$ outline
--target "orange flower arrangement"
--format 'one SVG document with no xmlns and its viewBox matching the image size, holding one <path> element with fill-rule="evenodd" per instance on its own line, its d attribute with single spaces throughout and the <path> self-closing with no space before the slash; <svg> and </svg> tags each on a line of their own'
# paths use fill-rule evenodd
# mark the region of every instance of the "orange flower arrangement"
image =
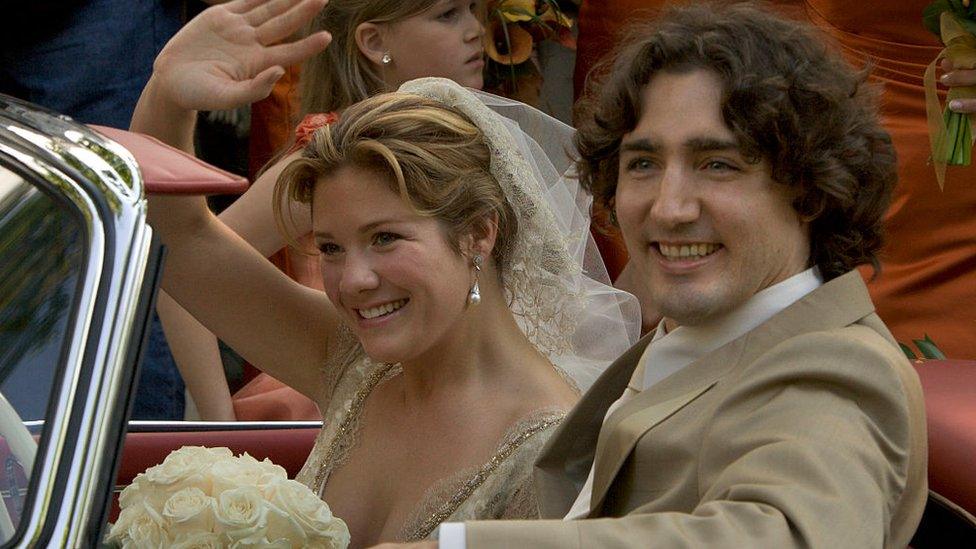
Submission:
<svg viewBox="0 0 976 549">
<path fill-rule="evenodd" d="M 486 7 L 486 21 L 485 48 L 488 59 L 485 69 L 485 90 L 536 105 L 541 90 L 542 78 L 536 55 L 536 43 L 548 40 L 553 40 L 571 49 L 575 49 L 575 38 L 572 33 L 574 18 L 555 0 L 488 0 Z"/>
</svg>

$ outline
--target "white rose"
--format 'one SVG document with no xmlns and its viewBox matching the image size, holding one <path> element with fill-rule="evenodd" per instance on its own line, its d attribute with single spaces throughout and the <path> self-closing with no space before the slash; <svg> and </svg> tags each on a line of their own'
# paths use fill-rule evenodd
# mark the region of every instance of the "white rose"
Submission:
<svg viewBox="0 0 976 549">
<path fill-rule="evenodd" d="M 196 487 L 206 493 L 210 493 L 212 489 L 212 484 L 209 472 L 213 464 L 222 460 L 231 459 L 232 455 L 228 449 L 224 448 L 183 447 L 169 454 L 162 463 L 148 469 L 139 478 L 139 484 L 147 483 L 160 490 L 166 495 L 163 501 L 178 490 L 189 487 Z"/>
<path fill-rule="evenodd" d="M 213 482 L 212 495 L 217 496 L 225 490 L 245 486 L 263 487 L 277 479 L 287 478 L 287 473 L 283 468 L 272 463 L 266 459 L 260 462 L 246 453 L 241 456 L 232 460 L 223 460 L 213 464 L 211 471 Z"/>
<path fill-rule="evenodd" d="M 173 535 L 197 532 L 212 532 L 214 521 L 213 511 L 215 500 L 196 487 L 191 487 L 177 491 L 164 503 L 161 515 L 169 521 L 170 525 L 169 532 Z"/>
<path fill-rule="evenodd" d="M 266 539 L 273 543 L 284 543 L 289 547 L 304 547 L 306 543 L 307 537 L 301 525 L 288 513 L 275 505 L 267 502 L 267 522 L 268 526 L 265 535 Z"/>
<path fill-rule="evenodd" d="M 129 507 L 136 504 L 145 499 L 149 488 L 147 483 L 143 482 L 144 474 L 141 473 L 134 478 L 132 483 L 123 489 L 119 496 L 119 504 L 122 509 Z"/>
<path fill-rule="evenodd" d="M 140 511 L 135 508 L 123 508 L 116 522 L 111 527 L 108 535 L 106 539 L 106 543 L 114 543 L 121 544 L 128 533 L 128 529 L 134 520 L 136 516 Z"/>
<path fill-rule="evenodd" d="M 309 535 L 308 539 L 304 547 L 308 549 L 346 549 L 350 543 L 350 534 L 347 525 L 340 518 L 334 518 L 329 527 L 323 535 Z"/>
<path fill-rule="evenodd" d="M 272 462 L 270 459 L 266 458 L 260 461 L 257 460 L 246 452 L 245 452 L 238 458 L 242 461 L 247 462 L 260 469 L 270 476 L 278 478 L 287 478 L 287 471 L 282 467 Z"/>
<path fill-rule="evenodd" d="M 224 545 L 218 534 L 211 532 L 193 532 L 176 536 L 170 548 L 173 549 L 222 549 Z"/>
<path fill-rule="evenodd" d="M 184 446 L 170 454 L 175 455 L 184 456 L 188 459 L 198 459 L 208 461 L 215 461 L 224 458 L 234 458 L 233 452 L 227 447 Z"/>
<path fill-rule="evenodd" d="M 343 521 L 333 516 L 328 505 L 311 491 L 308 487 L 294 480 L 284 479 L 270 484 L 265 491 L 266 496 L 270 502 L 298 523 L 311 540 L 322 539 L 332 540 L 336 543 L 326 546 L 345 547 L 349 542 L 349 535 L 347 527 Z"/>
<path fill-rule="evenodd" d="M 300 548 L 304 549 L 305 545 L 293 545 L 287 540 L 270 541 L 262 537 L 262 538 L 237 541 L 230 544 L 228 548 L 233 549 L 259 548 L 263 549 L 287 549 Z"/>
<path fill-rule="evenodd" d="M 167 533 L 165 520 L 158 512 L 145 502 L 140 503 L 122 511 L 110 537 L 115 537 L 115 528 L 125 528 L 124 534 L 118 537 L 122 542 L 122 546 L 145 547 L 165 547 L 169 545 L 170 539 Z"/>
<path fill-rule="evenodd" d="M 242 541 L 248 543 L 253 543 L 257 540 L 263 539 L 267 528 L 267 506 L 258 489 L 252 486 L 244 486 L 226 490 L 218 496 L 215 511 L 216 529 L 221 532 L 232 542 Z"/>
</svg>

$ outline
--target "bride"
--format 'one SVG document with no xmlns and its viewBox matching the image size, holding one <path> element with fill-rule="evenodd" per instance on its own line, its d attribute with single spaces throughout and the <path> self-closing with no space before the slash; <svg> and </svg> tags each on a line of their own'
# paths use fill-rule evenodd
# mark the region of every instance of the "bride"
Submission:
<svg viewBox="0 0 976 549">
<path fill-rule="evenodd" d="M 348 525 L 354 546 L 428 538 L 444 520 L 537 517 L 530 472 L 534 460 L 564 414 L 605 366 L 637 338 L 637 302 L 610 287 L 588 232 L 588 203 L 568 174 L 572 129 L 520 104 L 470 91 L 444 79 L 423 79 L 347 108 L 340 121 L 319 130 L 300 158 L 284 169 L 276 190 L 277 212 L 293 201 L 308 203 L 323 274 L 325 294 L 294 283 L 211 214 L 200 197 L 151 196 L 149 218 L 169 249 L 163 285 L 168 293 L 249 361 L 315 400 L 326 420 L 299 479 L 321 495 Z M 268 87 L 279 67 L 323 47 L 328 39 L 316 35 L 285 45 L 253 44 L 238 51 L 199 54 L 181 49 L 179 33 L 161 54 L 134 116 L 132 128 L 178 145 L 187 143 L 195 108 L 228 108 L 245 96 L 226 91 Z M 226 24 L 238 25 L 242 41 L 257 28 L 273 28 L 276 40 L 289 35 L 288 15 L 320 0 L 237 0 L 226 5 Z M 290 217 L 283 213 L 279 223 L 288 235 Z"/>
</svg>

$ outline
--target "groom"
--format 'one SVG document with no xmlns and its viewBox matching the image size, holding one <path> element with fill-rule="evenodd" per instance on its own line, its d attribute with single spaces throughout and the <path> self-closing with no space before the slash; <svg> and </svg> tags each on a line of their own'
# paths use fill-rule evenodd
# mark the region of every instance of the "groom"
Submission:
<svg viewBox="0 0 976 549">
<path fill-rule="evenodd" d="M 882 220 L 895 179 L 895 157 L 889 137 L 880 127 L 871 89 L 813 31 L 748 5 L 710 5 L 673 9 L 631 38 L 593 100 L 578 135 L 582 182 L 614 210 L 640 281 L 664 317 L 657 329 L 616 361 L 571 412 L 537 461 L 536 486 L 542 521 L 479 521 L 441 525 L 439 546 L 473 549 L 501 547 L 587 548 L 594 547 L 903 547 L 911 540 L 926 501 L 926 448 L 922 396 L 917 377 L 874 309 L 856 265 L 876 262 Z"/>
</svg>

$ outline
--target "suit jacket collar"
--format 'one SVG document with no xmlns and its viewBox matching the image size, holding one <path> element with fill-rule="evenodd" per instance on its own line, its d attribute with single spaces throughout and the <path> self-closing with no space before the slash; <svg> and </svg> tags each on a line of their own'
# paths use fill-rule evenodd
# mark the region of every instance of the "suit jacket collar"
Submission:
<svg viewBox="0 0 976 549">
<path fill-rule="evenodd" d="M 826 283 L 745 335 L 719 348 L 632 398 L 603 422 L 607 409 L 621 395 L 630 378 L 634 389 L 640 390 L 642 376 L 633 372 L 654 334 L 646 336 L 611 365 L 564 421 L 562 427 L 550 440 L 537 462 L 537 485 L 540 495 L 540 508 L 544 518 L 555 518 L 565 514 L 577 495 L 595 459 L 596 463 L 591 505 L 591 515 L 600 508 L 613 479 L 641 437 L 648 431 L 715 386 L 719 379 L 738 364 L 751 362 L 780 342 L 803 333 L 846 326 L 873 312 L 874 308 L 858 271 L 851 271 Z"/>
</svg>

